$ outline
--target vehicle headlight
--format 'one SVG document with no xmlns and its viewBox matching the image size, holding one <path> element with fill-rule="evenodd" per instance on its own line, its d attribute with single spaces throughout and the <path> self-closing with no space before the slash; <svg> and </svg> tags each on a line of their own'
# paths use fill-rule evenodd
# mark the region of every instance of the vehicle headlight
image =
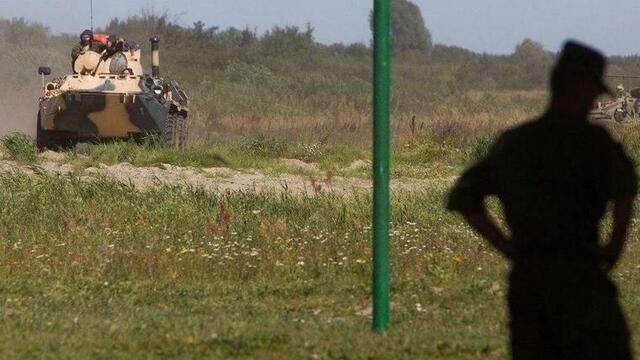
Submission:
<svg viewBox="0 0 640 360">
<path fill-rule="evenodd" d="M 154 93 L 157 95 L 161 95 L 162 93 L 162 87 L 158 86 L 155 86 L 153 89 Z"/>
</svg>

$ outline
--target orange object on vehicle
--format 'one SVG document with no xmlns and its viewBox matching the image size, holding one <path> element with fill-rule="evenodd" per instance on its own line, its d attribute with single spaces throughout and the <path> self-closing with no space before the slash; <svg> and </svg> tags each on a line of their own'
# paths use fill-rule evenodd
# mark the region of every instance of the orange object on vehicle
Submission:
<svg viewBox="0 0 640 360">
<path fill-rule="evenodd" d="M 96 33 L 94 34 L 93 35 L 93 40 L 94 42 L 98 42 L 103 44 L 107 44 L 109 37 L 109 35 L 108 34 L 100 33 Z"/>
<path fill-rule="evenodd" d="M 109 40 L 109 39 L 112 35 L 107 34 L 103 33 L 97 33 L 93 35 L 93 41 L 96 42 L 107 45 Z M 120 44 L 125 42 L 124 38 L 119 37 L 115 40 L 114 44 Z"/>
</svg>

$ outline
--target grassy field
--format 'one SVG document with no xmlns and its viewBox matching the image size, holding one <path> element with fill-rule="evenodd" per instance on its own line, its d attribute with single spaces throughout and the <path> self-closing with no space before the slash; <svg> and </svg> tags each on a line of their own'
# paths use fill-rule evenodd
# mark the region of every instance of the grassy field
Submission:
<svg viewBox="0 0 640 360">
<path fill-rule="evenodd" d="M 457 220 L 442 211 L 443 188 L 395 197 L 393 220 L 393 330 L 385 336 L 370 334 L 369 283 L 370 279 L 369 220 L 369 196 L 358 192 L 347 198 L 332 195 L 296 196 L 286 193 L 213 195 L 191 189 L 161 188 L 141 192 L 108 181 L 84 182 L 72 177 L 28 177 L 16 174 L 0 177 L 0 233 L 4 249 L 0 257 L 0 306 L 2 357 L 118 357 L 141 358 L 155 356 L 270 358 L 341 358 L 447 356 L 475 358 L 483 353 L 499 357 L 505 353 L 502 302 L 504 263 L 490 252 Z"/>
<path fill-rule="evenodd" d="M 443 207 L 448 181 L 442 181 L 410 193 L 393 193 L 391 242 L 392 250 L 392 323 L 390 332 L 382 335 L 371 333 L 370 282 L 370 195 L 364 191 L 345 194 L 318 193 L 310 194 L 241 192 L 222 194 L 181 186 L 158 186 L 141 190 L 102 178 L 83 179 L 73 173 L 65 175 L 15 173 L 0 175 L 0 301 L 0 358 L 101 358 L 388 359 L 395 358 L 502 359 L 508 356 L 504 294 L 508 264 L 488 248 L 458 217 L 447 213 Z M 285 157 L 316 164 L 321 172 L 339 171 L 342 176 L 368 177 L 367 169 L 348 173 L 343 169 L 356 160 L 368 159 L 370 150 L 365 143 L 338 141 L 298 141 L 285 137 L 268 137 L 257 134 L 224 141 L 200 138 L 184 153 L 153 143 L 118 142 L 64 151 L 65 160 L 78 168 L 126 162 L 143 167 L 165 163 L 182 166 L 252 168 L 267 172 L 291 172 L 277 164 Z M 392 171 L 394 178 L 450 178 L 486 152 L 497 132 L 527 115 L 515 112 L 503 117 L 479 116 L 472 123 L 466 115 L 439 118 L 418 130 L 395 128 Z M 634 226 L 623 262 L 614 274 L 632 330 L 640 327 L 640 299 L 639 229 Z M 22 164 L 38 165 L 40 160 L 30 139 L 13 134 L 1 140 L 5 157 Z M 630 125 L 612 125 L 611 130 L 636 159 L 640 154 L 640 130 Z M 634 336 L 634 347 L 640 346 L 640 336 Z M 493 212 L 500 217 L 499 208 L 492 203 Z"/>
<path fill-rule="evenodd" d="M 468 164 L 484 155 L 498 132 L 543 110 L 551 53 L 495 56 L 437 44 L 429 57 L 411 52 L 394 54 L 392 112 L 392 178 L 397 179 L 440 179 L 413 192 L 392 194 L 392 329 L 384 335 L 371 333 L 370 193 L 358 190 L 348 194 L 275 192 L 214 193 L 178 185 L 157 185 L 140 190 L 97 176 L 88 177 L 79 170 L 126 162 L 138 166 L 225 167 L 276 175 L 290 173 L 329 179 L 333 175 L 360 178 L 370 177 L 367 167 L 349 169 L 354 162 L 371 159 L 371 53 L 367 44 L 321 46 L 302 29 L 274 27 L 267 35 L 233 29 L 210 32 L 201 25 L 186 28 L 173 23 L 167 15 L 143 14 L 110 23 L 105 30 L 141 42 L 154 33 L 163 37 L 162 73 L 180 82 L 190 96 L 191 147 L 184 152 L 164 147 L 149 139 L 146 143 L 119 142 L 64 150 L 64 159 L 76 170 L 65 176 L 38 170 L 43 161 L 30 138 L 13 134 L 1 140 L 3 160 L 15 161 L 8 166 L 32 167 L 32 176 L 17 172 L 0 175 L 0 358 L 91 358 L 394 359 L 398 358 L 503 359 L 508 356 L 504 294 L 508 265 L 443 206 L 448 183 Z M 40 80 L 33 72 L 39 65 L 52 65 L 56 77 L 69 71 L 69 50 L 76 37 L 50 34 L 46 27 L 21 20 L 0 20 L 0 79 L 5 85 L 0 105 L 12 110 L 0 116 L 0 130 L 33 128 Z M 640 327 L 640 232 L 634 225 L 627 254 L 614 274 L 632 330 Z M 640 158 L 640 131 L 627 124 L 610 127 L 636 159 Z M 613 58 L 611 73 L 634 73 L 637 57 Z M 313 171 L 283 165 L 282 159 L 296 159 L 315 166 Z M 634 336 L 634 348 L 640 347 L 640 336 Z"/>
<path fill-rule="evenodd" d="M 503 358 L 507 355 L 504 304 L 506 263 L 491 251 L 457 218 L 443 211 L 444 185 L 409 194 L 393 195 L 392 232 L 392 330 L 385 336 L 370 333 L 369 285 L 370 281 L 370 202 L 368 194 L 355 192 L 348 197 L 328 194 L 296 195 L 285 193 L 253 193 L 213 194 L 181 187 L 159 187 L 141 191 L 103 179 L 87 182 L 73 176 L 28 176 L 17 173 L 0 175 L 0 237 L 4 251 L 0 254 L 0 337 L 2 358 L 137 358 L 166 357 L 355 359 L 360 358 Z M 621 286 L 623 301 L 633 328 L 640 326 L 638 228 L 633 229 L 628 255 L 614 276 Z"/>
<path fill-rule="evenodd" d="M 3 250 L 0 256 L 0 343 L 0 358 L 87 358 L 210 357 L 263 358 L 504 358 L 507 353 L 503 297 L 507 264 L 487 248 L 456 218 L 442 210 L 444 188 L 435 188 L 412 194 L 396 194 L 393 199 L 392 256 L 392 329 L 387 335 L 374 335 L 369 331 L 370 231 L 368 194 L 355 193 L 350 196 L 235 193 L 226 195 L 207 194 L 198 190 L 162 187 L 142 192 L 108 181 L 84 182 L 72 177 L 27 176 L 17 174 L 0 176 L 0 234 Z M 633 329 L 640 325 L 638 246 L 638 230 L 634 228 L 629 252 L 614 276 L 621 286 L 625 306 Z"/>
</svg>

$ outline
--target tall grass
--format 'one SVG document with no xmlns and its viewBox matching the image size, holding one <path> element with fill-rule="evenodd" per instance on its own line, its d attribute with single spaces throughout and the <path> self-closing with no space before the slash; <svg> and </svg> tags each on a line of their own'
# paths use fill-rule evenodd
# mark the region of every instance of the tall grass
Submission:
<svg viewBox="0 0 640 360">
<path fill-rule="evenodd" d="M 478 252 L 478 245 L 464 239 L 468 234 L 455 219 L 446 217 L 441 207 L 442 190 L 395 197 L 393 218 L 394 326 L 398 331 L 382 344 L 368 332 L 370 200 L 367 194 L 298 196 L 286 193 L 257 194 L 253 193 L 213 194 L 194 189 L 159 187 L 140 192 L 126 186 L 100 179 L 88 182 L 72 177 L 16 175 L 0 175 L 0 236 L 4 250 L 0 255 L 0 318 L 5 325 L 0 329 L 1 357 L 47 356 L 60 357 L 274 357 L 285 354 L 293 359 L 313 354 L 323 357 L 345 354 L 364 356 L 395 356 L 409 344 L 407 358 L 424 352 L 436 355 L 452 351 L 463 356 L 476 356 L 487 345 L 467 341 L 473 330 L 458 329 L 460 321 L 451 322 L 444 312 L 421 313 L 416 311 L 416 303 L 427 305 L 440 297 L 455 298 L 430 289 L 457 277 L 457 273 L 471 265 L 466 261 L 479 256 L 489 262 L 496 261 Z M 496 325 L 493 319 L 486 319 L 486 308 L 499 319 L 495 306 L 486 304 L 464 312 L 485 313 L 477 325 L 485 329 Z M 440 349 L 439 339 L 452 330 L 456 335 L 447 339 L 452 344 L 465 344 L 463 349 Z M 439 335 L 413 331 L 435 321 Z M 505 352 L 497 339 L 485 338 L 492 347 L 489 353 Z M 486 299 L 482 285 L 471 291 Z"/>
<path fill-rule="evenodd" d="M 163 186 L 140 191 L 103 179 L 85 181 L 73 176 L 31 176 L 17 174 L 0 176 L 0 288 L 0 331 L 0 357 L 111 357 L 126 358 L 155 357 L 271 358 L 338 357 L 367 358 L 504 358 L 507 354 L 503 297 L 506 264 L 486 246 L 458 219 L 444 212 L 444 188 L 437 186 L 410 194 L 394 193 L 392 204 L 391 252 L 392 256 L 392 331 L 384 337 L 370 333 L 370 198 L 365 192 L 342 196 L 321 193 L 310 196 L 285 193 L 244 193 L 216 194 L 188 188 Z M 640 321 L 638 301 L 640 277 L 636 267 L 638 229 L 633 229 L 628 254 L 616 276 L 633 327 Z"/>
<path fill-rule="evenodd" d="M 38 158 L 38 150 L 35 143 L 31 137 L 23 133 L 13 132 L 0 138 L 0 143 L 5 151 L 9 159 L 17 161 L 19 163 L 24 163 L 31 164 L 37 162 Z"/>
</svg>

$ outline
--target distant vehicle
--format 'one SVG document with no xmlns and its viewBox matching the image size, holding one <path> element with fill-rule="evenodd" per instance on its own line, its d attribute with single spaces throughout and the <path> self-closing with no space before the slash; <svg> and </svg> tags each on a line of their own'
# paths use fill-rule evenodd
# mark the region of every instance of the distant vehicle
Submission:
<svg viewBox="0 0 640 360">
<path fill-rule="evenodd" d="M 629 119 L 640 119 L 640 88 L 635 88 L 627 91 L 622 84 L 621 84 L 616 87 L 616 92 L 615 97 L 607 101 L 599 102 L 595 108 L 589 113 L 589 118 L 593 120 L 612 120 L 619 123 Z M 640 78 L 640 76 L 613 75 L 609 77 L 634 78 Z"/>
<path fill-rule="evenodd" d="M 73 59 L 73 73 L 55 79 L 45 84 L 45 76 L 51 75 L 51 68 L 44 66 L 39 68 L 38 72 L 42 77 L 43 95 L 39 100 L 39 109 L 37 117 L 37 143 L 39 147 L 60 147 L 72 145 L 79 141 L 88 141 L 104 139 L 120 139 L 141 138 L 148 134 L 153 134 L 166 144 L 183 149 L 187 144 L 188 129 L 186 120 L 189 109 L 189 99 L 176 81 L 168 81 L 160 76 L 159 65 L 159 38 L 155 36 L 150 39 L 152 48 L 152 75 L 144 74 L 140 56 L 141 51 L 138 45 L 118 40 L 117 47 L 109 42 L 109 47 L 99 53 L 100 49 L 87 45 L 82 49 L 74 48 Z"/>
</svg>

